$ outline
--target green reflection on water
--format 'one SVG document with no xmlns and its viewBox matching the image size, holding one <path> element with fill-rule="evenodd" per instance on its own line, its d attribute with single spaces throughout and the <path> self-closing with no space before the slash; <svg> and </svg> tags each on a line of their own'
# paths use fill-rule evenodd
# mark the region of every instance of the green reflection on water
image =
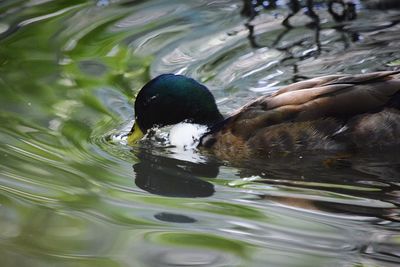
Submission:
<svg viewBox="0 0 400 267">
<path fill-rule="evenodd" d="M 169 245 L 187 247 L 195 247 L 206 248 L 211 249 L 222 250 L 233 253 L 242 257 L 248 257 L 249 251 L 247 251 L 251 249 L 247 243 L 243 242 L 230 240 L 229 238 L 225 237 L 220 237 L 209 235 L 203 234 L 171 232 L 169 233 L 162 233 L 155 235 L 150 235 L 151 239 L 165 245 Z"/>
</svg>

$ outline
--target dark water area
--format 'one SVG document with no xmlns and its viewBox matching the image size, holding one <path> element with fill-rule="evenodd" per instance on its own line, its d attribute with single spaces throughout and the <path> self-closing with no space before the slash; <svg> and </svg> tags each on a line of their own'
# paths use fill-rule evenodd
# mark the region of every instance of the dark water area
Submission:
<svg viewBox="0 0 400 267">
<path fill-rule="evenodd" d="M 353 20 L 334 21 L 323 1 L 315 1 L 315 9 L 320 21 L 317 27 L 302 10 L 290 19 L 292 28 L 283 27 L 282 22 L 289 11 L 282 1 L 277 1 L 277 7 L 269 9 L 258 7 L 257 17 L 243 12 L 243 1 L 174 1 L 4 0 L 0 5 L 0 266 L 11 266 L 295 266 L 392 267 L 400 265 L 400 151 L 367 151 L 353 156 L 319 152 L 276 156 L 268 160 L 250 159 L 246 162 L 222 161 L 205 152 L 178 149 L 164 144 L 162 138 L 155 137 L 130 148 L 122 137 L 132 126 L 134 97 L 145 82 L 162 73 L 185 74 L 207 85 L 215 96 L 221 111 L 226 115 L 256 97 L 273 92 L 283 85 L 308 78 L 335 73 L 361 73 L 400 68 L 400 10 L 395 8 L 378 9 L 368 1 L 354 1 L 357 18 Z"/>
</svg>

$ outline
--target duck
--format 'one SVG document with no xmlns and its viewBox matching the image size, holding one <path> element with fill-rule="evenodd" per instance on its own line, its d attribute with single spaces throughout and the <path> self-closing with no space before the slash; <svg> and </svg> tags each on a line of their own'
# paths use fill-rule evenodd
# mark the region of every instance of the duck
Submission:
<svg viewBox="0 0 400 267">
<path fill-rule="evenodd" d="M 163 74 L 156 77 L 143 86 L 136 97 L 134 105 L 135 120 L 127 139 L 128 144 L 133 146 L 154 128 L 186 122 L 207 126 L 207 130 L 201 137 L 197 149 L 210 151 L 222 159 L 261 157 L 267 157 L 273 154 L 290 153 L 309 151 L 358 151 L 391 148 L 400 144 L 400 70 L 383 71 L 360 74 L 334 74 L 301 81 L 285 86 L 273 93 L 259 97 L 227 116 L 223 116 L 218 108 L 214 97 L 206 86 L 185 75 Z"/>
</svg>

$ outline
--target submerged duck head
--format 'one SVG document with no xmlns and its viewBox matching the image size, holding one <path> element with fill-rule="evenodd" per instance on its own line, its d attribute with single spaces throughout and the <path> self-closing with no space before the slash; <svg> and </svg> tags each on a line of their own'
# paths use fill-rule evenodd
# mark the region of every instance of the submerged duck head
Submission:
<svg viewBox="0 0 400 267">
<path fill-rule="evenodd" d="M 139 92 L 136 98 L 134 107 L 135 113 L 135 122 L 128 136 L 128 143 L 133 144 L 143 137 L 152 128 L 176 124 L 184 121 L 192 123 L 210 126 L 224 119 L 217 107 L 214 97 L 206 87 L 193 79 L 181 75 L 167 74 L 163 74 L 149 81 Z"/>
</svg>

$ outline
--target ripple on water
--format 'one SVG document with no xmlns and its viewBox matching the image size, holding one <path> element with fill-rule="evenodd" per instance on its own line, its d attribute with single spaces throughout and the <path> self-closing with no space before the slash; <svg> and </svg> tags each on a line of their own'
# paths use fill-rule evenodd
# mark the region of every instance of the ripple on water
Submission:
<svg viewBox="0 0 400 267">
<path fill-rule="evenodd" d="M 340 72 L 364 72 L 387 69 L 389 63 L 395 67 L 399 57 L 399 11 L 393 10 L 383 12 L 360 9 L 358 20 L 336 23 L 320 8 L 322 23 L 319 31 L 306 26 L 309 19 L 299 13 L 293 20 L 300 25 L 288 31 L 280 24 L 287 11 L 280 2 L 276 11 L 262 11 L 252 22 L 240 15 L 242 1 L 82 1 L 6 1 L 0 4 L 0 90 L 0 190 L 0 257 L 4 266 L 322 266 L 395 266 L 399 261 L 399 155 L 374 152 L 350 158 L 335 158 L 330 155 L 295 155 L 259 162 L 254 159 L 242 165 L 231 162 L 220 162 L 211 155 L 192 149 L 180 149 L 171 145 L 168 136 L 169 128 L 161 129 L 152 137 L 133 147 L 126 146 L 126 136 L 133 124 L 133 99 L 139 88 L 152 77 L 168 72 L 185 74 L 205 83 L 213 92 L 223 113 L 228 114 L 255 97 L 275 91 L 278 87 L 301 79 Z"/>
</svg>

